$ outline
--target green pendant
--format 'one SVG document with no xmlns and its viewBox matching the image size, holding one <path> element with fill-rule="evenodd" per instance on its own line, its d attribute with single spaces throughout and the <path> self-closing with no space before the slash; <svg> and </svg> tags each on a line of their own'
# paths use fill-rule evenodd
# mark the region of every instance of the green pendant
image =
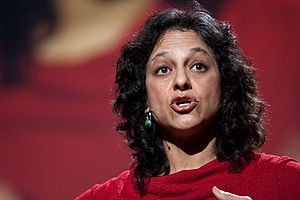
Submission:
<svg viewBox="0 0 300 200">
<path fill-rule="evenodd" d="M 145 120 L 145 126 L 148 127 L 150 126 L 150 121 L 149 120 Z"/>
</svg>

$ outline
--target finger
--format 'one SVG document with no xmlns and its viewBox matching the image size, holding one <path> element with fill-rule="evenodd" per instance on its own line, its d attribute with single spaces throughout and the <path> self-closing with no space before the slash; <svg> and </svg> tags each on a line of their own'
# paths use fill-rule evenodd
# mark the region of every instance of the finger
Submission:
<svg viewBox="0 0 300 200">
<path fill-rule="evenodd" d="M 218 200 L 253 200 L 248 196 L 240 196 L 226 192 L 217 188 L 215 185 L 212 190 L 214 195 L 215 195 Z"/>
</svg>

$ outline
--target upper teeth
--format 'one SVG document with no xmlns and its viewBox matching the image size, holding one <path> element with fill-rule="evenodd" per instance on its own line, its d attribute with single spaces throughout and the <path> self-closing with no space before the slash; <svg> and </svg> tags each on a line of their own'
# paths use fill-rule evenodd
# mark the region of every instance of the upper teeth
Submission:
<svg viewBox="0 0 300 200">
<path fill-rule="evenodd" d="M 189 104 L 189 102 L 183 102 L 178 104 L 180 106 L 185 106 Z"/>
</svg>

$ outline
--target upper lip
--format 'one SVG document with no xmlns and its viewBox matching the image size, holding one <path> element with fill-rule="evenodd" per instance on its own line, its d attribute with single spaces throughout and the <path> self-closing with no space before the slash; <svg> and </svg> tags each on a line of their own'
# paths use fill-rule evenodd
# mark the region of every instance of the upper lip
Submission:
<svg viewBox="0 0 300 200">
<path fill-rule="evenodd" d="M 197 102 L 195 98 L 191 96 L 186 95 L 184 96 L 176 96 L 176 97 L 172 99 L 171 104 L 171 105 L 173 104 L 177 104 L 185 102 Z"/>
</svg>

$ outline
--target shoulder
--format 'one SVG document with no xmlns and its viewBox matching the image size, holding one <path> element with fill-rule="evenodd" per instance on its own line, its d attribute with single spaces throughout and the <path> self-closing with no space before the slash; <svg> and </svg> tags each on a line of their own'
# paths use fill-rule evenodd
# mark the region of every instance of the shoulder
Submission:
<svg viewBox="0 0 300 200">
<path fill-rule="evenodd" d="M 278 156 L 266 154 L 260 154 L 259 153 L 260 157 L 259 161 L 260 165 L 265 165 L 268 167 L 273 167 L 274 169 L 275 174 L 274 175 L 279 179 L 292 179 L 288 176 L 298 175 L 294 177 L 293 176 L 293 180 L 297 180 L 299 183 L 300 179 L 300 163 L 299 163 L 294 159 L 290 157 L 286 156 Z"/>
<path fill-rule="evenodd" d="M 300 164 L 294 159 L 287 156 L 280 156 L 265 154 L 255 154 L 256 158 L 254 161 L 253 173 L 254 173 L 261 177 L 255 177 L 261 180 L 264 184 L 268 185 L 268 180 L 272 182 L 272 186 L 277 197 L 281 197 L 284 199 L 292 199 L 297 196 L 300 196 Z"/>
<path fill-rule="evenodd" d="M 88 200 L 109 199 L 113 199 L 118 196 L 124 193 L 128 193 L 133 192 L 132 189 L 132 177 L 129 170 L 126 170 L 117 177 L 115 177 L 109 180 L 102 184 L 97 184 L 95 185 L 90 189 L 85 192 L 75 199 L 76 200 Z"/>
<path fill-rule="evenodd" d="M 287 168 L 295 168 L 295 170 L 299 170 L 300 166 L 300 163 L 299 163 L 294 159 L 290 157 L 286 156 L 279 156 L 268 154 L 262 153 L 260 154 L 255 154 L 254 159 L 257 164 L 261 166 L 264 165 L 264 166 L 273 167 L 271 166 L 278 168 L 285 166 Z"/>
<path fill-rule="evenodd" d="M 260 154 L 256 154 L 253 156 L 253 160 L 250 162 L 249 167 L 254 169 L 259 168 L 260 171 L 266 170 L 270 172 L 272 171 L 277 174 L 292 173 L 299 173 L 300 171 L 300 163 L 299 163 L 294 159 L 290 157 L 286 156 L 279 156 L 268 154 L 262 153 Z"/>
</svg>

